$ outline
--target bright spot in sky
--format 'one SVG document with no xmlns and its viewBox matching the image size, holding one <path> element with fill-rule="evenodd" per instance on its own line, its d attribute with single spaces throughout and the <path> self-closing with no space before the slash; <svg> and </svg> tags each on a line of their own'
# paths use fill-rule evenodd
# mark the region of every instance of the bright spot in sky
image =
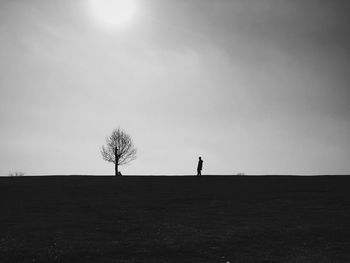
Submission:
<svg viewBox="0 0 350 263">
<path fill-rule="evenodd" d="M 135 0 L 89 0 L 89 6 L 91 10 L 92 14 L 97 20 L 101 24 L 106 27 L 119 27 L 124 26 L 131 22 L 136 12 L 136 4 Z"/>
</svg>

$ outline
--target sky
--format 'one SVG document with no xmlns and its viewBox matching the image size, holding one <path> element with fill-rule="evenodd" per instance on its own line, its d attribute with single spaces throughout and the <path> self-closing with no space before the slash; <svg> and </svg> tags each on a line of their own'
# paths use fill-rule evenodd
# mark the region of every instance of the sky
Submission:
<svg viewBox="0 0 350 263">
<path fill-rule="evenodd" d="M 117 24 L 109 23 L 107 15 L 116 17 L 127 12 L 109 8 L 109 13 L 98 14 L 94 0 L 0 0 L 0 176 L 17 171 L 30 175 L 65 174 L 114 174 L 113 164 L 103 160 L 100 151 L 106 137 L 116 128 L 120 127 L 130 134 L 138 150 L 137 159 L 128 165 L 120 167 L 123 174 L 166 175 L 195 174 L 199 155 L 204 161 L 202 174 L 350 174 L 350 31 L 349 0 L 135 0 L 133 12 L 126 20 Z"/>
</svg>

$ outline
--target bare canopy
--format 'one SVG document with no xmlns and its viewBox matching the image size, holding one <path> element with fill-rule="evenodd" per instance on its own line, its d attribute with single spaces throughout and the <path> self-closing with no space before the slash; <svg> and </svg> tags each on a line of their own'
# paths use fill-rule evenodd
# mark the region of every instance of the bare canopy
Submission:
<svg viewBox="0 0 350 263">
<path fill-rule="evenodd" d="M 136 149 L 130 136 L 122 129 L 119 128 L 114 130 L 110 136 L 106 137 L 106 144 L 101 148 L 101 152 L 103 159 L 109 162 L 113 162 L 115 165 L 115 175 L 118 175 L 118 166 L 126 164 L 137 158 L 136 157 L 137 149 Z"/>
</svg>

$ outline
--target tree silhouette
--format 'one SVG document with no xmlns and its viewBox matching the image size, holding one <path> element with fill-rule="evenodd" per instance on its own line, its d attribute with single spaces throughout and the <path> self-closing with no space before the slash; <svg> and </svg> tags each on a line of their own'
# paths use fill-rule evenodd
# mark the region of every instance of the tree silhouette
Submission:
<svg viewBox="0 0 350 263">
<path fill-rule="evenodd" d="M 119 175 L 118 172 L 118 166 L 126 164 L 137 158 L 136 157 L 137 149 L 135 148 L 132 140 L 130 136 L 126 132 L 119 128 L 114 130 L 110 136 L 106 137 L 106 145 L 101 147 L 101 152 L 103 159 L 109 162 L 113 162 L 115 165 L 115 176 Z"/>
</svg>

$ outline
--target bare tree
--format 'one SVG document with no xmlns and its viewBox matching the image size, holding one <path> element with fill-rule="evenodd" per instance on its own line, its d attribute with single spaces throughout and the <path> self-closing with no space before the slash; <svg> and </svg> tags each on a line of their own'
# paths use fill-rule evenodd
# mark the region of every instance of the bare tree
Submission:
<svg viewBox="0 0 350 263">
<path fill-rule="evenodd" d="M 114 130 L 110 136 L 106 137 L 106 145 L 101 147 L 101 152 L 103 159 L 109 162 L 113 162 L 115 165 L 115 175 L 122 175 L 118 173 L 118 166 L 121 165 L 126 164 L 137 158 L 136 157 L 137 149 L 135 148 L 132 140 L 130 136 L 126 132 L 119 128 Z"/>
</svg>

